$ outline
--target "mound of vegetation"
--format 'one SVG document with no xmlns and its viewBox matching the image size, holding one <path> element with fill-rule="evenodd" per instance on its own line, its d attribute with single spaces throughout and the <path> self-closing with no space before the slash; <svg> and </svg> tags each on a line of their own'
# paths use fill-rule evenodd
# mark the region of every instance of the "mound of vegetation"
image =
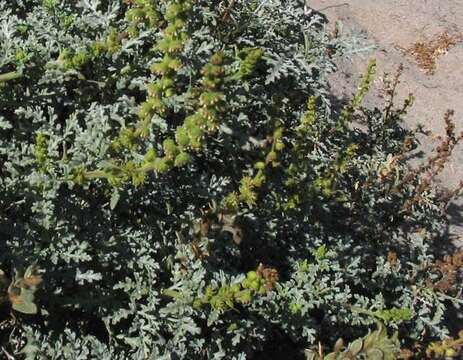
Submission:
<svg viewBox="0 0 463 360">
<path fill-rule="evenodd" d="M 389 359 L 434 356 L 457 356 L 463 341 L 447 327 L 446 315 L 462 302 L 459 272 L 463 264 L 463 252 L 445 256 L 434 249 L 446 230 L 445 207 L 459 190 L 442 194 L 433 184 L 461 137 L 455 134 L 451 113 L 446 114 L 447 131 L 435 155 L 413 169 L 408 165 L 417 143 L 416 132 L 406 129 L 401 122 L 412 99 L 397 109 L 392 102 L 399 77 L 390 78 L 386 85 L 386 101 L 383 109 L 364 109 L 361 103 L 375 74 L 373 62 L 351 101 L 338 112 L 332 107 L 326 77 L 333 69 L 332 56 L 341 56 L 346 41 L 326 33 L 316 17 L 305 13 L 302 2 L 294 0 L 13 0 L 0 2 L 0 322 L 0 350 L 7 359 L 344 359 Z"/>
</svg>

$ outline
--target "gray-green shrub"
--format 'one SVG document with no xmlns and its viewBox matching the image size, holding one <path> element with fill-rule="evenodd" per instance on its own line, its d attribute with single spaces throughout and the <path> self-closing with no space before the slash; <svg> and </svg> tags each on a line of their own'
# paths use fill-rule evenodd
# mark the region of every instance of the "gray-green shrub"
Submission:
<svg viewBox="0 0 463 360">
<path fill-rule="evenodd" d="M 350 340 L 364 335 L 377 320 L 398 333 L 403 345 L 448 335 L 443 315 L 452 302 L 457 304 L 458 284 L 445 288 L 433 287 L 433 241 L 443 234 L 445 220 L 439 195 L 428 178 L 437 168 L 433 162 L 413 172 L 406 162 L 417 141 L 415 135 L 400 124 L 409 104 L 395 111 L 388 102 L 383 110 L 361 109 L 361 101 L 375 72 L 373 63 L 353 100 L 339 113 L 332 109 L 326 77 L 334 68 L 330 57 L 342 53 L 342 41 L 325 34 L 317 17 L 306 17 L 300 1 L 82 0 L 14 0 L 0 3 L 0 153 L 2 165 L 0 180 L 0 262 L 3 296 L 0 333 L 3 353 L 23 359 L 254 359 L 291 348 L 295 357 L 321 342 L 330 346 L 340 337 Z M 458 137 L 450 131 L 445 139 L 449 153 Z"/>
</svg>

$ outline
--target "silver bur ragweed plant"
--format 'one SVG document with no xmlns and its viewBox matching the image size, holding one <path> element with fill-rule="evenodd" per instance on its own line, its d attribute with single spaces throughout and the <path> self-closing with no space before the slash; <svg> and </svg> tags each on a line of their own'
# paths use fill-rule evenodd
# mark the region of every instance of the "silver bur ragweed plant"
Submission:
<svg viewBox="0 0 463 360">
<path fill-rule="evenodd" d="M 433 249 L 446 227 L 444 208 L 462 188 L 442 195 L 433 181 L 462 137 L 455 133 L 451 112 L 446 117 L 446 135 L 436 154 L 415 169 L 407 164 L 417 142 L 416 133 L 401 124 L 411 100 L 395 109 L 392 90 L 383 109 L 366 109 L 361 104 L 375 75 L 372 61 L 358 91 L 342 110 L 334 108 L 326 76 L 334 70 L 333 56 L 341 56 L 349 40 L 324 33 L 318 17 L 305 13 L 302 0 L 244 0 L 13 0 L 0 2 L 0 348 L 8 359 L 287 359 L 351 358 L 392 359 L 405 354 L 458 354 L 460 343 L 444 318 L 462 302 L 460 254 L 444 256 Z"/>
</svg>

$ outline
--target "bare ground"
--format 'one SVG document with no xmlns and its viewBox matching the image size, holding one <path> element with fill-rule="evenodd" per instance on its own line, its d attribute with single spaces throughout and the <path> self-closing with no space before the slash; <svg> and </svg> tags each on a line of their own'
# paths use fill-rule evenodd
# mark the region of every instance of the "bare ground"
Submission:
<svg viewBox="0 0 463 360">
<path fill-rule="evenodd" d="M 430 152 L 436 144 L 435 137 L 444 133 L 443 116 L 448 109 L 453 109 L 455 113 L 454 119 L 458 133 L 463 130 L 463 0 L 349 0 L 344 2 L 340 0 L 306 0 L 309 7 L 326 15 L 329 22 L 326 26 L 332 31 L 336 22 L 340 22 L 343 33 L 363 34 L 368 41 L 376 45 L 376 49 L 372 52 L 342 58 L 338 60 L 339 72 L 330 80 L 335 95 L 341 99 L 351 94 L 355 89 L 366 68 L 369 58 L 375 57 L 377 61 L 377 78 L 372 96 L 367 99 L 367 104 L 376 105 L 379 99 L 375 94 L 381 87 L 381 74 L 386 73 L 394 73 L 400 64 L 405 65 L 398 92 L 399 101 L 412 93 L 416 99 L 414 107 L 410 110 L 406 122 L 411 126 L 421 123 L 432 134 L 423 140 L 423 148 L 425 152 Z M 453 157 L 440 179 L 442 186 L 453 189 L 463 178 L 463 146 L 459 145 L 455 150 Z M 459 245 L 463 245 L 463 202 L 460 197 L 449 209 L 451 224 L 450 233 Z M 429 58 L 422 59 L 425 54 L 412 54 L 413 50 L 431 47 L 442 40 L 443 33 L 450 40 L 448 45 L 437 48 Z M 435 60 L 435 68 L 431 71 L 424 65 Z"/>
</svg>

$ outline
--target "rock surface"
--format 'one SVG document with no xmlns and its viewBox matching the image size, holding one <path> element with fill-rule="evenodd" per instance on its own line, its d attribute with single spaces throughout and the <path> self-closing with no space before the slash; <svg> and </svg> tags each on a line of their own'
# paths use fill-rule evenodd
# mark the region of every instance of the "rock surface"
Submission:
<svg viewBox="0 0 463 360">
<path fill-rule="evenodd" d="M 408 114 L 407 121 L 409 125 L 423 124 L 426 129 L 430 130 L 431 136 L 424 139 L 422 144 L 425 152 L 430 152 L 436 144 L 434 137 L 444 133 L 443 115 L 449 109 L 456 110 L 454 119 L 458 133 L 463 130 L 463 0 L 350 0 L 344 2 L 340 0 L 306 0 L 309 7 L 327 16 L 328 22 L 327 27 L 330 31 L 334 29 L 336 22 L 340 22 L 343 33 L 364 35 L 368 42 L 376 45 L 375 50 L 362 52 L 338 60 L 339 71 L 331 80 L 331 85 L 336 96 L 340 99 L 351 94 L 355 89 L 361 76 L 365 72 L 369 57 L 375 57 L 377 61 L 377 78 L 372 95 L 366 101 L 371 105 L 376 105 L 379 101 L 376 93 L 381 87 L 381 77 L 383 73 L 394 73 L 400 64 L 404 64 L 404 70 L 399 87 L 398 96 L 399 101 L 411 93 L 416 97 L 415 105 Z M 455 40 L 451 46 L 436 57 L 435 71 L 431 74 L 421 68 L 414 57 L 407 51 L 419 42 L 429 44 L 443 34 L 447 34 Z M 455 150 L 452 160 L 448 165 L 440 180 L 444 187 L 452 188 L 463 179 L 463 146 L 459 145 Z M 463 245 L 463 202 L 461 198 L 450 206 L 451 234 Z"/>
</svg>

